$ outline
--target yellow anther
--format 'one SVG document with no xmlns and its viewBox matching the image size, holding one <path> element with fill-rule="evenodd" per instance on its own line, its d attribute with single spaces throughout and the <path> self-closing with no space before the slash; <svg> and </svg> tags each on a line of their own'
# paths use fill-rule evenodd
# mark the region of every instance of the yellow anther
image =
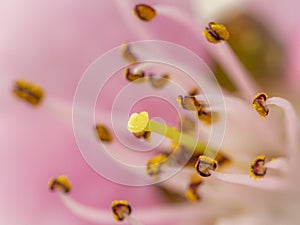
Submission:
<svg viewBox="0 0 300 225">
<path fill-rule="evenodd" d="M 129 68 L 126 68 L 124 72 L 124 76 L 128 81 L 132 82 L 143 81 L 142 77 L 143 79 L 145 76 L 144 72 L 143 71 L 139 71 L 135 73 L 132 73 Z"/>
<path fill-rule="evenodd" d="M 148 5 L 144 4 L 139 4 L 137 5 L 136 5 L 133 11 L 134 15 L 137 16 L 140 20 L 148 22 L 152 20 L 156 15 L 156 13 L 155 9 Z"/>
<path fill-rule="evenodd" d="M 265 175 L 267 171 L 267 168 L 263 165 L 265 165 L 265 157 L 266 156 L 262 155 L 257 157 L 251 162 L 249 169 L 249 171 L 250 177 L 251 177 L 255 179 L 259 178 L 263 178 Z"/>
<path fill-rule="evenodd" d="M 151 135 L 151 132 L 149 131 L 141 131 L 143 132 L 133 133 L 135 137 L 139 138 L 150 139 Z"/>
<path fill-rule="evenodd" d="M 104 142 L 111 142 L 113 141 L 113 137 L 109 130 L 102 124 L 97 124 L 96 127 L 97 134 L 100 140 Z"/>
<path fill-rule="evenodd" d="M 176 100 L 179 106 L 179 107 L 183 108 L 187 110 L 198 111 L 202 110 L 202 109 L 207 105 L 202 102 L 198 100 L 193 96 L 180 96 L 182 95 L 178 96 Z"/>
<path fill-rule="evenodd" d="M 110 207 L 112 211 L 114 219 L 117 221 L 123 221 L 126 217 L 130 215 L 132 211 L 131 207 L 128 201 L 124 200 L 116 200 L 112 202 Z"/>
<path fill-rule="evenodd" d="M 189 201 L 194 202 L 196 202 L 200 200 L 200 197 L 198 193 L 197 192 L 198 188 L 202 183 L 203 182 L 201 176 L 196 172 L 190 176 L 190 182 L 188 188 L 186 192 L 186 197 Z"/>
<path fill-rule="evenodd" d="M 188 91 L 188 95 L 190 96 L 194 96 L 198 94 L 199 94 L 199 90 L 198 87 L 194 86 L 196 87 L 194 87 Z"/>
<path fill-rule="evenodd" d="M 224 41 L 228 40 L 228 39 L 230 35 L 227 29 L 224 25 L 220 24 L 217 24 L 213 22 L 210 22 L 203 32 L 203 34 L 209 42 L 216 44 L 217 43 L 221 43 L 219 42 Z"/>
<path fill-rule="evenodd" d="M 137 133 L 142 132 L 145 130 L 149 123 L 149 117 L 147 112 L 143 112 L 139 113 L 133 113 L 130 118 L 128 122 L 128 130 L 133 133 Z"/>
<path fill-rule="evenodd" d="M 261 92 L 256 95 L 255 96 L 253 100 L 253 107 L 258 113 L 261 117 L 266 117 L 268 115 L 269 111 L 269 110 L 266 104 L 266 101 L 268 97 L 266 93 Z"/>
<path fill-rule="evenodd" d="M 157 177 L 161 171 L 161 166 L 167 162 L 167 156 L 163 154 L 160 154 L 150 159 L 147 163 L 146 173 L 151 176 L 155 178 L 157 178 Z"/>
<path fill-rule="evenodd" d="M 202 155 L 200 156 L 199 157 L 197 163 L 196 161 L 195 167 L 199 174 L 204 177 L 207 177 L 211 175 L 210 170 L 211 170 L 215 171 L 217 167 L 217 161 L 207 156 Z"/>
<path fill-rule="evenodd" d="M 16 96 L 26 101 L 32 105 L 35 106 L 39 105 L 39 104 L 42 100 L 44 96 L 44 92 L 42 88 L 40 86 L 36 85 L 24 80 L 17 80 L 14 87 L 13 92 Z"/>
<path fill-rule="evenodd" d="M 208 125 L 210 125 L 212 122 L 214 117 L 214 122 L 217 122 L 219 118 L 219 114 L 216 112 L 212 112 L 208 110 L 205 108 L 202 109 L 197 112 L 198 118 L 201 121 Z"/>
<path fill-rule="evenodd" d="M 162 76 L 157 78 L 152 75 L 149 76 L 149 80 L 152 86 L 152 87 L 157 88 L 157 89 L 162 88 L 167 85 L 168 81 L 169 83 L 170 76 L 167 74 L 166 74 Z"/>
<path fill-rule="evenodd" d="M 59 190 L 65 193 L 69 193 L 71 190 L 71 186 L 69 182 L 67 177 L 65 176 L 60 176 L 58 177 L 49 179 L 48 186 L 51 191 L 58 190 Z"/>
<path fill-rule="evenodd" d="M 137 62 L 138 60 L 136 56 L 134 55 L 130 49 L 130 47 L 127 43 L 123 43 L 121 47 L 121 54 L 124 60 L 125 60 L 130 63 L 132 63 L 132 64 Z"/>
</svg>

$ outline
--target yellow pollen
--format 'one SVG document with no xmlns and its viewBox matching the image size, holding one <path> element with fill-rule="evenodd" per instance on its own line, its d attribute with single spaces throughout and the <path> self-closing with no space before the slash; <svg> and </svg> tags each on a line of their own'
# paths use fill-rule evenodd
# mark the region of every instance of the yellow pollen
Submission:
<svg viewBox="0 0 300 225">
<path fill-rule="evenodd" d="M 189 201 L 194 202 L 196 202 L 200 200 L 200 197 L 198 193 L 197 192 L 198 188 L 202 183 L 202 177 L 196 172 L 190 176 L 190 182 L 188 188 L 186 192 L 186 197 Z"/>
<path fill-rule="evenodd" d="M 197 171 L 201 176 L 206 177 L 210 176 L 211 175 L 210 170 L 211 170 L 215 171 L 217 167 L 217 161 L 216 161 L 210 157 L 202 155 L 200 156 L 199 156 L 198 160 L 195 165 L 195 167 Z"/>
<path fill-rule="evenodd" d="M 255 179 L 259 178 L 263 178 L 265 175 L 267 171 L 267 169 L 268 168 L 264 167 L 265 163 L 265 157 L 266 156 L 262 155 L 257 157 L 251 162 L 249 169 L 249 171 L 250 177 L 251 177 Z"/>
<path fill-rule="evenodd" d="M 155 157 L 150 159 L 147 163 L 146 173 L 151 176 L 157 179 L 160 172 L 161 166 L 167 162 L 167 156 L 163 154 L 160 154 L 156 156 Z"/>
<path fill-rule="evenodd" d="M 116 200 L 112 202 L 110 207 L 112 211 L 114 219 L 117 221 L 122 221 L 126 218 L 125 217 L 130 215 L 132 211 L 131 207 L 128 201 L 124 200 Z"/>
<path fill-rule="evenodd" d="M 97 134 L 100 140 L 104 142 L 111 142 L 113 141 L 113 137 L 109 130 L 102 124 L 97 124 L 96 127 Z"/>
<path fill-rule="evenodd" d="M 141 131 L 143 132 L 133 133 L 135 137 L 139 138 L 143 138 L 147 140 L 150 139 L 151 135 L 151 132 L 149 131 Z"/>
<path fill-rule="evenodd" d="M 134 55 L 130 49 L 129 45 L 127 43 L 123 43 L 121 47 L 121 54 L 123 58 L 123 59 L 132 64 L 136 63 L 138 60 L 136 56 Z"/>
<path fill-rule="evenodd" d="M 164 75 L 158 78 L 156 78 L 152 75 L 149 76 L 149 80 L 152 86 L 152 87 L 157 89 L 162 88 L 168 84 L 170 78 L 171 77 L 167 74 Z"/>
<path fill-rule="evenodd" d="M 133 133 L 137 133 L 145 131 L 145 130 L 149 123 L 149 117 L 147 112 L 143 112 L 139 113 L 133 113 L 130 118 L 128 122 L 128 130 Z"/>
<path fill-rule="evenodd" d="M 143 71 L 139 71 L 135 73 L 132 73 L 129 68 L 126 68 L 124 72 L 124 76 L 128 81 L 133 82 L 137 82 L 137 81 L 139 82 L 144 80 L 142 78 L 146 77 L 145 76 L 145 75 Z"/>
<path fill-rule="evenodd" d="M 42 101 L 44 96 L 44 92 L 42 88 L 39 86 L 35 84 L 33 84 L 25 80 L 17 80 L 14 87 L 13 92 L 15 95 L 16 96 L 26 101 L 32 105 L 35 106 L 39 105 L 41 101 Z"/>
<path fill-rule="evenodd" d="M 203 32 L 203 34 L 210 43 L 212 43 L 216 44 L 222 42 L 220 41 L 224 41 L 228 40 L 228 39 L 230 35 L 227 29 L 224 25 L 215 23 L 214 22 L 210 22 Z"/>
<path fill-rule="evenodd" d="M 139 4 L 137 5 L 136 5 L 133 11 L 134 15 L 138 17 L 141 20 L 146 22 L 150 22 L 156 15 L 156 13 L 155 9 L 148 5 L 144 4 Z"/>
<path fill-rule="evenodd" d="M 71 190 L 71 186 L 69 182 L 67 177 L 65 176 L 60 176 L 58 177 L 49 179 L 48 186 L 51 191 L 58 190 L 59 190 L 65 193 L 69 193 Z"/>
<path fill-rule="evenodd" d="M 266 117 L 268 115 L 269 111 L 269 110 L 266 104 L 266 101 L 268 97 L 266 93 L 261 92 L 261 93 L 256 94 L 253 100 L 252 107 L 253 105 L 253 109 L 255 109 L 261 117 Z"/>
</svg>

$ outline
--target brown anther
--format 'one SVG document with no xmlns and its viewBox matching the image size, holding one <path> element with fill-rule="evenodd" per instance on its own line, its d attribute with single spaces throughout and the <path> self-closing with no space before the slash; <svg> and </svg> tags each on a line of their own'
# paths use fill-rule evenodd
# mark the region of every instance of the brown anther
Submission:
<svg viewBox="0 0 300 225">
<path fill-rule="evenodd" d="M 138 17 L 141 20 L 146 22 L 150 22 L 154 17 L 155 19 L 156 13 L 155 9 L 148 5 L 144 4 L 139 4 L 137 5 L 136 5 L 133 11 L 134 15 Z"/>
<path fill-rule="evenodd" d="M 201 176 L 197 173 L 193 173 L 190 178 L 190 182 L 188 188 L 186 192 L 186 197 L 189 201 L 196 202 L 200 200 L 200 197 L 198 193 L 197 194 L 198 188 L 202 183 L 203 182 Z"/>
<path fill-rule="evenodd" d="M 227 29 L 224 25 L 220 24 L 217 24 L 213 22 L 210 22 L 203 32 L 204 35 L 209 42 L 214 43 L 219 43 L 222 41 L 226 41 L 229 37 L 230 35 Z"/>
<path fill-rule="evenodd" d="M 149 131 L 141 131 L 143 132 L 133 133 L 133 135 L 138 138 L 143 138 L 147 140 L 150 139 L 151 135 L 151 132 Z"/>
<path fill-rule="evenodd" d="M 269 110 L 266 104 L 266 101 L 268 97 L 266 93 L 259 93 L 256 95 L 255 96 L 253 100 L 253 104 L 252 105 L 253 107 L 258 113 L 261 117 L 266 117 L 268 115 L 269 111 Z"/>
<path fill-rule="evenodd" d="M 18 97 L 26 101 L 32 105 L 35 106 L 39 105 L 42 100 L 44 97 L 44 93 L 43 89 L 39 86 L 35 84 L 33 84 L 25 80 L 17 80 L 13 89 L 13 93 Z"/>
<path fill-rule="evenodd" d="M 157 178 L 157 177 L 161 171 L 161 167 L 167 160 L 167 156 L 164 154 L 160 154 L 150 159 L 147 163 L 146 173 L 149 175 L 155 177 L 153 178 Z"/>
<path fill-rule="evenodd" d="M 250 166 L 250 170 L 249 172 L 251 177 L 255 179 L 257 178 L 261 178 L 265 176 L 267 171 L 267 168 L 263 165 L 265 165 L 265 157 L 266 156 L 262 155 L 260 156 L 259 156 L 253 160 Z"/>
<path fill-rule="evenodd" d="M 125 217 L 130 215 L 132 211 L 131 207 L 128 201 L 124 200 L 117 200 L 112 202 L 110 207 L 112 211 L 114 218 L 117 221 L 122 221 L 126 218 Z"/>
<path fill-rule="evenodd" d="M 69 193 L 71 190 L 71 186 L 69 182 L 67 177 L 65 176 L 60 176 L 58 177 L 49 179 L 48 186 L 51 191 L 58 190 L 60 190 L 65 193 Z"/>
<path fill-rule="evenodd" d="M 145 76 L 144 72 L 142 71 L 137 71 L 136 73 L 132 73 L 130 69 L 131 68 L 126 68 L 124 72 L 124 76 L 128 81 L 132 82 L 143 81 L 143 79 Z"/>
<path fill-rule="evenodd" d="M 194 87 L 188 91 L 188 95 L 190 96 L 194 96 L 199 94 L 199 90 L 198 87 L 194 86 L 196 87 Z"/>
<path fill-rule="evenodd" d="M 138 59 L 137 58 L 132 52 L 130 49 L 130 48 L 129 44 L 125 43 L 124 42 L 121 46 L 121 54 L 124 60 L 128 62 L 129 63 L 133 63 L 131 64 L 137 63 Z"/>
<path fill-rule="evenodd" d="M 102 124 L 97 124 L 96 127 L 97 134 L 100 140 L 104 142 L 111 142 L 113 141 L 113 137 L 109 130 Z"/>
<path fill-rule="evenodd" d="M 149 75 L 149 81 L 153 88 L 159 89 L 157 88 L 162 88 L 168 84 L 170 77 L 168 74 L 166 74 L 160 77 L 156 77 L 152 75 Z"/>
<path fill-rule="evenodd" d="M 201 176 L 205 177 L 209 177 L 211 175 L 210 170 L 215 171 L 217 167 L 217 161 L 207 156 L 202 155 L 200 156 L 199 156 L 198 160 L 195 165 L 195 167 L 197 171 Z"/>
<path fill-rule="evenodd" d="M 179 106 L 187 110 L 198 111 L 202 110 L 207 105 L 202 102 L 197 100 L 196 97 L 192 96 L 181 96 L 181 95 L 176 98 L 178 99 L 176 99 Z"/>
</svg>

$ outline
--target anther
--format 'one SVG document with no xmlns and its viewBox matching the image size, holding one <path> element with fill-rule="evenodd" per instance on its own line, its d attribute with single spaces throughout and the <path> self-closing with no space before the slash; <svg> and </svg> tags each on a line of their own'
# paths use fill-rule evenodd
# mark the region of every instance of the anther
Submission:
<svg viewBox="0 0 300 225">
<path fill-rule="evenodd" d="M 167 156 L 164 154 L 160 154 L 150 159 L 147 163 L 146 173 L 152 177 L 157 178 L 157 177 L 161 171 L 161 166 L 165 163 L 167 162 Z"/>
<path fill-rule="evenodd" d="M 167 74 L 166 74 L 162 76 L 158 78 L 157 78 L 152 75 L 149 75 L 149 81 L 152 86 L 152 87 L 157 89 L 162 88 L 169 82 L 170 76 Z"/>
<path fill-rule="evenodd" d="M 251 177 L 255 179 L 259 178 L 263 178 L 265 175 L 267 171 L 267 168 L 263 165 L 265 165 L 265 157 L 266 156 L 262 155 L 255 158 L 250 165 L 249 172 Z"/>
<path fill-rule="evenodd" d="M 121 54 L 124 60 L 125 60 L 129 63 L 133 63 L 132 64 L 137 62 L 138 60 L 136 56 L 134 55 L 130 49 L 130 48 L 129 44 L 125 43 L 124 42 L 121 46 Z"/>
<path fill-rule="evenodd" d="M 176 99 L 179 106 L 179 107 L 183 108 L 187 110 L 198 111 L 202 109 L 202 108 L 206 106 L 201 102 L 196 99 L 196 97 L 192 96 L 181 96 L 181 95 L 176 98 L 178 99 Z"/>
<path fill-rule="evenodd" d="M 224 41 L 228 40 L 228 39 L 230 35 L 227 29 L 224 25 L 215 23 L 214 22 L 210 22 L 203 32 L 203 34 L 209 42 L 216 44 L 217 43 L 221 43 L 219 42 Z"/>
<path fill-rule="evenodd" d="M 133 133 L 137 133 L 141 132 L 145 130 L 149 123 L 149 117 L 147 112 L 142 112 L 140 113 L 133 113 L 130 117 L 129 121 L 128 122 L 128 130 Z"/>
<path fill-rule="evenodd" d="M 198 160 L 195 165 L 195 167 L 199 174 L 204 177 L 209 177 L 211 175 L 210 170 L 215 171 L 217 167 L 217 161 L 207 156 L 202 155 L 200 156 L 199 156 Z"/>
<path fill-rule="evenodd" d="M 141 132 L 133 133 L 134 136 L 138 138 L 143 138 L 147 140 L 150 139 L 151 135 L 151 132 L 149 131 L 143 131 Z"/>
<path fill-rule="evenodd" d="M 138 17 L 141 20 L 146 22 L 150 22 L 156 15 L 156 13 L 155 9 L 148 5 L 144 4 L 139 4 L 137 5 L 136 5 L 133 11 L 134 15 Z"/>
<path fill-rule="evenodd" d="M 190 182 L 188 188 L 186 192 L 186 197 L 189 201 L 194 202 L 196 202 L 200 200 L 200 197 L 198 193 L 197 192 L 198 188 L 202 183 L 203 182 L 201 176 L 197 173 L 193 173 L 190 178 Z"/>
<path fill-rule="evenodd" d="M 97 134 L 100 140 L 104 142 L 111 142 L 113 141 L 113 137 L 109 130 L 102 124 L 97 124 L 96 127 Z"/>
<path fill-rule="evenodd" d="M 42 88 L 40 86 L 36 85 L 24 80 L 17 80 L 14 87 L 13 92 L 16 96 L 26 101 L 32 105 L 35 106 L 39 105 L 42 100 L 44 96 L 44 92 Z"/>
<path fill-rule="evenodd" d="M 123 221 L 126 217 L 130 215 L 132 211 L 131 207 L 128 201 L 124 200 L 116 200 L 112 202 L 110 207 L 112 211 L 114 219 L 117 221 Z"/>
<path fill-rule="evenodd" d="M 58 177 L 49 179 L 48 186 L 51 191 L 59 190 L 65 193 L 69 193 L 71 190 L 71 186 L 69 182 L 67 177 L 65 176 L 60 176 Z"/>
<path fill-rule="evenodd" d="M 124 72 L 124 76 L 128 81 L 133 82 L 138 81 L 142 81 L 142 78 L 146 77 L 145 76 L 144 72 L 142 71 L 138 71 L 134 73 L 131 72 L 130 68 L 126 68 Z"/>
<path fill-rule="evenodd" d="M 266 104 L 266 101 L 268 97 L 266 93 L 259 93 L 254 97 L 252 105 L 253 107 L 258 113 L 261 117 L 266 117 L 268 115 L 269 111 L 269 110 Z"/>
<path fill-rule="evenodd" d="M 191 88 L 188 92 L 189 97 L 190 96 L 194 96 L 198 94 L 199 94 L 199 90 L 198 87 L 194 86 L 196 87 Z"/>
</svg>

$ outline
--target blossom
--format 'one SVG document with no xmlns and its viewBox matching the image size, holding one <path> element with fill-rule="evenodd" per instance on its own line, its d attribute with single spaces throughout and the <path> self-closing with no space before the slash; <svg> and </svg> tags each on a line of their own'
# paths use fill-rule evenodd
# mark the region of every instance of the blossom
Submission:
<svg viewBox="0 0 300 225">
<path fill-rule="evenodd" d="M 45 174 L 50 178 L 49 188 L 54 191 L 58 191 L 59 198 L 49 193 L 46 198 L 41 195 L 43 202 L 58 200 L 50 208 L 52 221 L 72 221 L 74 217 L 65 216 L 66 210 L 63 205 L 77 216 L 90 222 L 112 223 L 113 216 L 117 221 L 126 219 L 129 224 L 155 224 L 164 222 L 183 224 L 294 224 L 299 220 L 297 212 L 299 205 L 298 181 L 296 177 L 298 153 L 298 138 L 297 115 L 292 105 L 286 99 L 278 97 L 268 97 L 253 79 L 226 42 L 229 36 L 226 26 L 216 23 L 198 24 L 183 6 L 154 4 L 135 6 L 131 3 L 118 1 L 118 6 L 129 29 L 141 39 L 152 37 L 151 23 L 157 23 L 163 17 L 179 24 L 197 40 L 203 44 L 204 48 L 225 70 L 239 92 L 234 94 L 226 92 L 220 96 L 215 86 L 207 76 L 210 72 L 204 64 L 198 65 L 186 55 L 175 54 L 181 51 L 168 52 L 170 44 L 156 45 L 156 42 L 137 42 L 116 48 L 119 58 L 114 64 L 118 64 L 122 57 L 132 64 L 125 69 L 125 77 L 117 77 L 118 84 L 108 86 L 109 90 L 99 95 L 101 105 L 97 107 L 96 120 L 102 124 L 91 124 L 88 99 L 81 97 L 81 86 L 88 95 L 94 94 L 93 82 L 86 85 L 84 78 L 94 69 L 93 65 L 88 69 L 78 86 L 73 109 L 73 125 L 79 148 L 82 140 L 86 149 L 80 149 L 88 163 L 97 171 L 103 166 L 111 177 L 118 171 L 114 179 L 120 178 L 120 182 L 138 183 L 140 176 L 147 177 L 156 184 L 196 202 L 164 203 L 146 207 L 152 196 L 155 188 L 122 188 L 115 184 L 101 180 L 86 166 L 78 153 L 74 153 L 75 145 L 70 136 L 71 103 L 53 96 L 47 91 L 44 98 L 42 86 L 53 91 L 46 81 L 40 80 L 41 86 L 19 79 L 13 88 L 16 95 L 22 99 L 38 107 L 22 109 L 22 127 L 34 127 L 41 137 L 27 135 L 28 145 L 34 143 L 34 149 L 46 149 L 47 154 L 38 152 L 37 160 L 32 160 L 35 166 L 25 166 L 33 174 L 37 174 L 35 168 L 45 166 L 51 154 L 51 165 L 47 166 Z M 182 132 L 178 128 L 177 117 L 171 109 L 160 103 L 155 107 L 146 103 L 133 107 L 136 112 L 129 119 L 126 114 L 128 99 L 141 96 L 150 90 L 159 96 L 166 92 L 167 101 L 178 103 Z M 151 146 L 164 135 L 171 140 L 162 142 L 163 149 L 158 148 L 160 154 L 150 159 L 141 154 L 134 158 L 134 154 L 121 145 L 119 138 L 125 138 L 133 146 Z M 101 151 L 94 152 L 94 142 L 104 146 L 118 159 L 131 164 L 141 162 L 147 169 L 147 175 L 144 170 L 119 170 L 106 161 Z M 201 74 L 200 82 L 202 90 L 195 89 L 194 82 L 182 77 L 182 72 L 168 66 L 139 62 L 145 59 L 162 59 L 167 58 L 183 71 Z M 95 204 L 94 198 L 104 199 L 107 194 L 112 201 L 110 210 L 87 206 Z M 215 133 L 214 128 L 225 128 L 224 137 L 211 140 Z M 101 110 L 113 107 L 115 104 L 117 108 L 110 125 L 110 116 Z M 144 24 L 134 17 L 126 14 L 133 8 L 137 17 L 142 17 Z M 37 194 L 36 189 L 32 189 L 26 192 L 29 198 Z M 153 115 L 165 118 L 165 125 L 154 119 Z M 174 82 L 180 85 L 181 91 L 171 86 Z M 279 115 L 274 105 L 280 108 L 284 115 Z M 82 201 L 72 199 L 76 195 L 81 199 L 90 198 Z M 57 119 L 67 123 L 65 125 L 57 124 Z M 43 171 L 42 182 L 45 186 L 45 176 Z M 145 203 L 143 207 L 137 206 L 140 201 Z M 45 111 L 55 118 L 40 113 Z M 138 91 L 134 92 L 130 89 L 133 85 Z M 67 162 L 70 158 L 73 163 L 70 167 Z M 61 148 L 69 148 L 68 152 L 61 151 Z M 175 172 L 180 171 L 168 180 L 169 176 Z M 38 122 L 33 124 L 33 114 Z M 116 189 L 111 191 L 103 185 Z M 112 66 L 107 63 L 104 70 Z M 36 205 L 34 214 L 39 211 Z M 144 20 L 150 25 L 146 28 Z M 123 89 L 128 83 L 130 88 Z M 203 29 L 205 37 L 200 35 Z M 67 173 L 67 177 L 59 175 Z M 49 134 L 49 129 L 55 133 Z M 154 193 L 155 198 L 160 194 Z M 23 122 L 25 116 L 27 124 Z M 118 96 L 120 90 L 122 95 Z"/>
</svg>

